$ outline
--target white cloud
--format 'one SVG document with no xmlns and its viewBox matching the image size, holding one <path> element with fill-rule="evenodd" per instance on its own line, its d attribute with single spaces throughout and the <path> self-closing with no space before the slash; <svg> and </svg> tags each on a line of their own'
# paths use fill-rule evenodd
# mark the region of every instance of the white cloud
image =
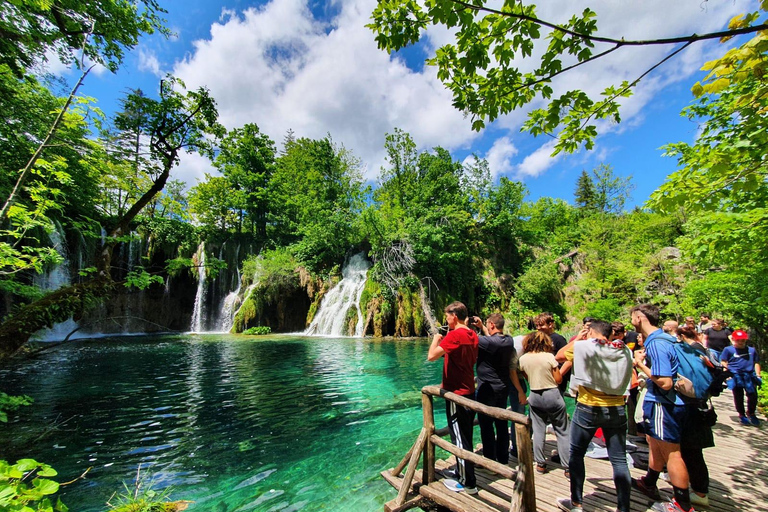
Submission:
<svg viewBox="0 0 768 512">
<path fill-rule="evenodd" d="M 138 55 L 139 56 L 138 69 L 141 71 L 147 71 L 159 77 L 163 77 L 165 73 L 161 68 L 160 62 L 153 51 L 141 48 Z"/>
<path fill-rule="evenodd" d="M 561 153 L 554 157 L 550 156 L 555 144 L 555 140 L 550 140 L 525 157 L 523 161 L 516 168 L 516 177 L 522 180 L 527 177 L 535 178 L 539 176 L 552 166 L 556 162 L 564 155 Z"/>
<path fill-rule="evenodd" d="M 272 0 L 266 4 L 240 11 L 223 10 L 220 19 L 212 24 L 209 37 L 194 42 L 192 51 L 174 65 L 174 72 L 192 88 L 205 84 L 217 100 L 222 122 L 230 129 L 252 121 L 279 144 L 287 130 L 292 128 L 297 136 L 319 138 L 329 133 L 367 163 L 368 178 L 374 178 L 384 161 L 384 134 L 398 127 L 410 133 L 422 150 L 438 145 L 451 150 L 470 148 L 479 135 L 470 129 L 470 121 L 451 106 L 451 95 L 437 79 L 434 67 L 415 73 L 400 60 L 377 49 L 372 32 L 366 27 L 376 0 L 334 0 L 338 13 L 327 23 L 314 18 L 305 0 Z M 588 5 L 598 13 L 599 34 L 619 38 L 654 38 L 719 30 L 734 13 L 748 10 L 746 0 L 718 3 L 651 1 L 641 2 L 617 2 L 613 0 L 560 0 L 540 3 L 538 13 L 541 18 L 562 21 Z M 610 84 L 635 79 L 673 49 L 667 45 L 642 48 L 625 48 L 591 64 L 572 70 L 552 84 L 560 92 L 578 87 L 594 95 Z M 642 111 L 667 85 L 688 80 L 706 59 L 707 52 L 720 51 L 715 43 L 696 44 L 657 70 L 640 84 L 632 97 L 623 101 L 623 123 L 643 123 Z M 515 166 L 511 160 L 517 153 L 508 136 L 502 136 L 486 154 L 494 174 L 515 172 L 520 177 L 538 176 L 552 165 L 550 140 Z M 526 112 L 516 112 L 500 119 L 495 127 L 517 132 Z M 429 45 L 434 47 L 452 39 L 452 31 L 440 28 L 430 31 Z M 160 70 L 159 63 L 147 52 L 144 63 L 148 69 Z M 617 130 L 611 123 L 600 122 L 602 131 Z"/>
<path fill-rule="evenodd" d="M 368 164 L 368 178 L 374 178 L 384 161 L 384 134 L 398 127 L 410 133 L 422 149 L 439 145 L 451 150 L 466 147 L 478 135 L 472 132 L 468 120 L 451 106 L 450 95 L 437 79 L 433 68 L 426 68 L 423 73 L 414 73 L 399 59 L 393 59 L 377 48 L 371 31 L 365 27 L 375 3 L 371 0 L 342 3 L 339 15 L 327 26 L 313 19 L 305 3 L 299 0 L 274 0 L 259 9 L 251 8 L 238 14 L 228 12 L 211 29 L 211 38 L 194 42 L 195 51 L 177 64 L 174 72 L 190 86 L 207 85 L 217 100 L 222 122 L 230 128 L 252 121 L 279 143 L 288 129 L 293 129 L 297 136 L 322 137 L 329 133 Z"/>
<path fill-rule="evenodd" d="M 209 159 L 197 153 L 191 153 L 182 151 L 180 155 L 180 165 L 172 171 L 172 178 L 175 180 L 180 180 L 186 183 L 188 188 L 195 186 L 199 181 L 204 181 L 205 177 L 205 173 L 211 174 L 217 177 L 221 175 L 213 166 Z"/>
<path fill-rule="evenodd" d="M 488 163 L 491 174 L 494 178 L 501 175 L 510 173 L 513 169 L 512 158 L 518 154 L 518 150 L 514 145 L 509 137 L 500 137 L 494 141 L 493 145 L 483 157 Z M 465 164 L 474 163 L 475 159 L 474 155 L 470 155 L 464 161 Z"/>
<path fill-rule="evenodd" d="M 57 52 L 52 49 L 48 49 L 45 53 L 43 61 L 38 64 L 44 73 L 49 73 L 55 76 L 62 77 L 72 75 L 80 76 L 82 73 L 75 63 L 63 63 Z M 88 69 L 90 66 L 95 65 L 89 74 L 99 76 L 103 75 L 109 70 L 101 64 L 96 63 L 92 60 L 86 57 L 83 61 L 83 70 Z"/>
</svg>

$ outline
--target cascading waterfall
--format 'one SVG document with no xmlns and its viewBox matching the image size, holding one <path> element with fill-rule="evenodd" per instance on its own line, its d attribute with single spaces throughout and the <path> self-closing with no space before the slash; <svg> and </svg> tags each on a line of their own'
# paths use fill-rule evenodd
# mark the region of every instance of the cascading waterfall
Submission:
<svg viewBox="0 0 768 512">
<path fill-rule="evenodd" d="M 62 226 L 57 222 L 55 222 L 55 229 L 49 235 L 49 240 L 52 246 L 63 259 L 63 262 L 41 275 L 35 277 L 34 282 L 37 287 L 44 291 L 52 291 L 67 285 L 71 284 L 70 272 L 68 267 L 69 263 L 68 259 L 69 257 Z"/>
<path fill-rule="evenodd" d="M 234 263 L 234 273 L 229 273 L 230 279 L 226 290 L 231 290 L 234 284 L 234 291 L 231 291 L 221 299 L 218 313 L 215 319 L 215 331 L 220 332 L 229 332 L 233 326 L 235 313 L 240 306 L 242 301 L 240 294 L 242 282 L 240 271 L 239 261 L 240 243 L 236 247 L 233 260 L 228 260 L 228 264 Z M 226 242 L 222 247 L 219 259 L 223 260 L 226 255 L 223 249 Z"/>
<path fill-rule="evenodd" d="M 190 329 L 193 332 L 203 332 L 204 317 L 203 310 L 205 301 L 206 289 L 206 270 L 205 265 L 206 261 L 205 244 L 203 241 L 198 248 L 198 283 Z"/>
<path fill-rule="evenodd" d="M 63 262 L 40 276 L 36 276 L 34 280 L 35 285 L 44 291 L 49 292 L 71 284 L 71 278 L 69 270 L 69 256 L 62 226 L 57 222 L 55 222 L 55 229 L 49 235 L 49 240 L 52 246 L 62 258 Z M 55 324 L 52 328 L 39 331 L 34 335 L 34 339 L 41 341 L 57 341 L 63 339 L 74 330 L 78 328 L 78 324 L 71 318 L 63 322 Z"/>
<path fill-rule="evenodd" d="M 359 337 L 363 336 L 363 316 L 359 305 L 370 265 L 362 252 L 351 257 L 349 261 L 342 270 L 342 279 L 322 300 L 318 312 L 310 325 L 303 334 L 310 335 L 319 335 L 344 336 L 348 310 L 355 306 L 358 319 L 355 330 L 354 336 Z"/>
<path fill-rule="evenodd" d="M 223 299 L 221 308 L 219 314 L 219 318 L 217 322 L 216 330 L 220 332 L 228 332 L 232 329 L 235 314 L 241 302 L 240 294 L 242 281 L 239 268 L 236 270 L 237 282 L 237 286 L 235 290 L 231 292 Z"/>
</svg>

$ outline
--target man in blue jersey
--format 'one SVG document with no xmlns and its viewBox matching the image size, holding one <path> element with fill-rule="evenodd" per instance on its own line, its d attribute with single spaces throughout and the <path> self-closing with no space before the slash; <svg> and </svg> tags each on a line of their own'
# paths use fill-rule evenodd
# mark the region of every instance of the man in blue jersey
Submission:
<svg viewBox="0 0 768 512">
<path fill-rule="evenodd" d="M 644 350 L 635 352 L 635 368 L 648 376 L 646 397 L 643 404 L 644 426 L 649 446 L 649 462 L 647 474 L 643 478 L 631 480 L 633 487 L 650 498 L 660 501 L 652 506 L 652 510 L 660 512 L 688 512 L 693 510 L 690 499 L 688 472 L 680 451 L 681 436 L 686 414 L 686 406 L 673 388 L 678 371 L 678 361 L 674 344 L 677 340 L 658 327 L 660 313 L 658 307 L 650 304 L 634 306 L 630 311 L 632 324 L 645 337 Z M 665 464 L 674 490 L 674 499 L 670 502 L 662 502 L 656 483 Z"/>
</svg>

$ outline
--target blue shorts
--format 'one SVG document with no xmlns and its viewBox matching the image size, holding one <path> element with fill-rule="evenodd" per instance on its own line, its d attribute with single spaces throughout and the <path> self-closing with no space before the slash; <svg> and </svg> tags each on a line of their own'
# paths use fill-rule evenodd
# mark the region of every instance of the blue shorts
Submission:
<svg viewBox="0 0 768 512">
<path fill-rule="evenodd" d="M 658 440 L 678 444 L 681 442 L 681 435 L 686 413 L 686 409 L 685 405 L 666 404 L 647 401 L 643 402 L 643 412 L 645 433 Z"/>
</svg>

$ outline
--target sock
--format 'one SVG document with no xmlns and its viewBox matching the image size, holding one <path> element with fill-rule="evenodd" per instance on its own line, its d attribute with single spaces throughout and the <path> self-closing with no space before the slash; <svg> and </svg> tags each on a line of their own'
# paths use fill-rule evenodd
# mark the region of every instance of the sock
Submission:
<svg viewBox="0 0 768 512">
<path fill-rule="evenodd" d="M 675 500 L 682 510 L 687 511 L 691 510 L 692 504 L 691 506 L 690 496 L 688 488 L 680 488 L 673 486 L 674 496 Z"/>
<path fill-rule="evenodd" d="M 649 467 L 646 474 L 643 478 L 645 484 L 650 487 L 656 487 L 661 472 L 653 470 Z"/>
</svg>

